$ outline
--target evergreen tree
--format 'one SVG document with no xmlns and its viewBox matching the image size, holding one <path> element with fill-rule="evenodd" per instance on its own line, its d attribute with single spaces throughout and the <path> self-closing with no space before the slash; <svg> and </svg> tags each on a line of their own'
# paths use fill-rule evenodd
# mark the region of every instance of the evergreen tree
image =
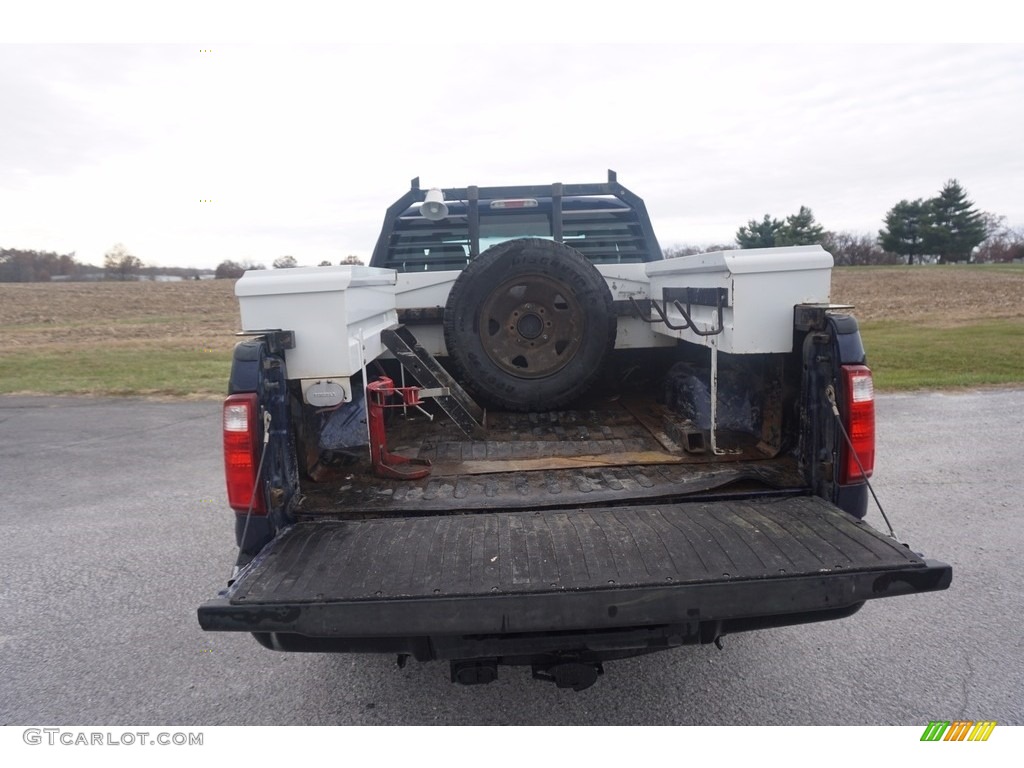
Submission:
<svg viewBox="0 0 1024 768">
<path fill-rule="evenodd" d="M 987 237 L 987 228 L 983 214 L 975 210 L 965 191 L 954 178 L 947 182 L 938 196 L 928 201 L 930 217 L 929 227 L 925 233 L 925 247 L 930 253 L 938 255 L 941 263 L 969 261 L 974 248 L 981 244 Z"/>
<path fill-rule="evenodd" d="M 885 228 L 879 231 L 878 242 L 885 251 L 907 257 L 907 264 L 913 264 L 915 256 L 919 257 L 925 253 L 925 238 L 931 227 L 930 206 L 920 199 L 914 201 L 900 200 L 885 216 Z"/>
<path fill-rule="evenodd" d="M 805 206 L 801 206 L 798 213 L 787 217 L 784 222 L 773 218 L 766 213 L 762 221 L 751 220 L 737 231 L 736 242 L 740 248 L 767 248 L 779 246 L 808 245 L 820 243 L 824 235 L 824 230 L 815 220 L 811 209 Z"/>
<path fill-rule="evenodd" d="M 811 209 L 805 206 L 801 206 L 797 214 L 788 216 L 776 237 L 776 245 L 784 246 L 807 245 L 819 244 L 823 240 L 824 230 L 815 220 Z"/>
<path fill-rule="evenodd" d="M 741 249 L 774 247 L 778 236 L 784 225 L 782 221 L 772 218 L 766 213 L 762 222 L 751 219 L 747 225 L 739 228 L 736 235 L 736 242 Z"/>
</svg>

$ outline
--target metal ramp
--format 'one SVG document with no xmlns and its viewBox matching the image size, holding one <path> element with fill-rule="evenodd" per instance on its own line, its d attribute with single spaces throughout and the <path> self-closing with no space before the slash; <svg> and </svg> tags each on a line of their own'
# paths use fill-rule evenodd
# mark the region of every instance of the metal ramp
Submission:
<svg viewBox="0 0 1024 768">
<path fill-rule="evenodd" d="M 438 394 L 432 393 L 432 398 L 468 437 L 483 437 L 486 413 L 463 389 L 458 383 L 418 341 L 406 325 L 381 332 L 381 341 L 403 367 L 426 389 L 441 390 Z"/>
</svg>

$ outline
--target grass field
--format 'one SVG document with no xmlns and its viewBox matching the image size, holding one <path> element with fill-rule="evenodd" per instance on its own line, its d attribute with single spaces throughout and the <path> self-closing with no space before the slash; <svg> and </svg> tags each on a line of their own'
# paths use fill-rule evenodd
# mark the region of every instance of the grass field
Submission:
<svg viewBox="0 0 1024 768">
<path fill-rule="evenodd" d="M 949 389 L 1024 383 L 1024 265 L 959 265 L 955 266 L 842 268 L 833 271 L 832 302 L 854 304 L 877 387 L 881 390 Z"/>
<path fill-rule="evenodd" d="M 0 393 L 131 395 L 198 398 L 219 397 L 224 393 L 239 320 L 232 280 L 171 283 L 76 283 L 0 284 L 0 329 L 4 343 L 0 353 Z M 841 268 L 833 271 L 832 302 L 854 304 L 879 390 L 902 390 L 1024 384 L 1024 265 L 988 266 Z"/>
<path fill-rule="evenodd" d="M 135 395 L 205 398 L 220 396 L 224 392 L 239 323 L 237 303 L 233 293 L 233 281 L 196 281 L 175 283 L 144 282 L 0 284 L 0 330 L 5 342 L 0 354 L 0 393 Z"/>
</svg>

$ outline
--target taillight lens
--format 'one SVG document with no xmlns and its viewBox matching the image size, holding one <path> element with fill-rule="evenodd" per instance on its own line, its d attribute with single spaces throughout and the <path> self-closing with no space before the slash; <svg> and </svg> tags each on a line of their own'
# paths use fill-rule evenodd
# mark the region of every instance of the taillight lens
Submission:
<svg viewBox="0 0 1024 768">
<path fill-rule="evenodd" d="M 875 452 L 875 411 L 873 381 L 871 370 L 863 365 L 842 365 L 843 384 L 843 422 L 860 462 L 860 466 L 844 440 L 840 473 L 840 485 L 860 482 L 870 477 L 873 472 Z"/>
<path fill-rule="evenodd" d="M 266 509 L 262 493 L 257 489 L 253 497 L 258 467 L 260 446 L 258 423 L 258 405 L 257 394 L 232 394 L 223 403 L 223 434 L 226 484 L 229 505 L 238 513 L 247 513 L 252 501 L 252 513 L 265 515 Z"/>
</svg>

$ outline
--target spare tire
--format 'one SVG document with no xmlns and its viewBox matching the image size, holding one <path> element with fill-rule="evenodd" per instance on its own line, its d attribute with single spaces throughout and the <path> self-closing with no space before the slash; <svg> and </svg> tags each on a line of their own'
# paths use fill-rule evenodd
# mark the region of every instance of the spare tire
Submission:
<svg viewBox="0 0 1024 768">
<path fill-rule="evenodd" d="M 471 394 L 499 408 L 520 411 L 547 411 L 563 407 L 591 387 L 615 341 L 617 326 L 611 294 L 603 277 L 585 257 L 570 247 L 550 240 L 524 238 L 495 245 L 473 260 L 454 282 L 444 312 L 444 336 L 453 372 Z"/>
</svg>

